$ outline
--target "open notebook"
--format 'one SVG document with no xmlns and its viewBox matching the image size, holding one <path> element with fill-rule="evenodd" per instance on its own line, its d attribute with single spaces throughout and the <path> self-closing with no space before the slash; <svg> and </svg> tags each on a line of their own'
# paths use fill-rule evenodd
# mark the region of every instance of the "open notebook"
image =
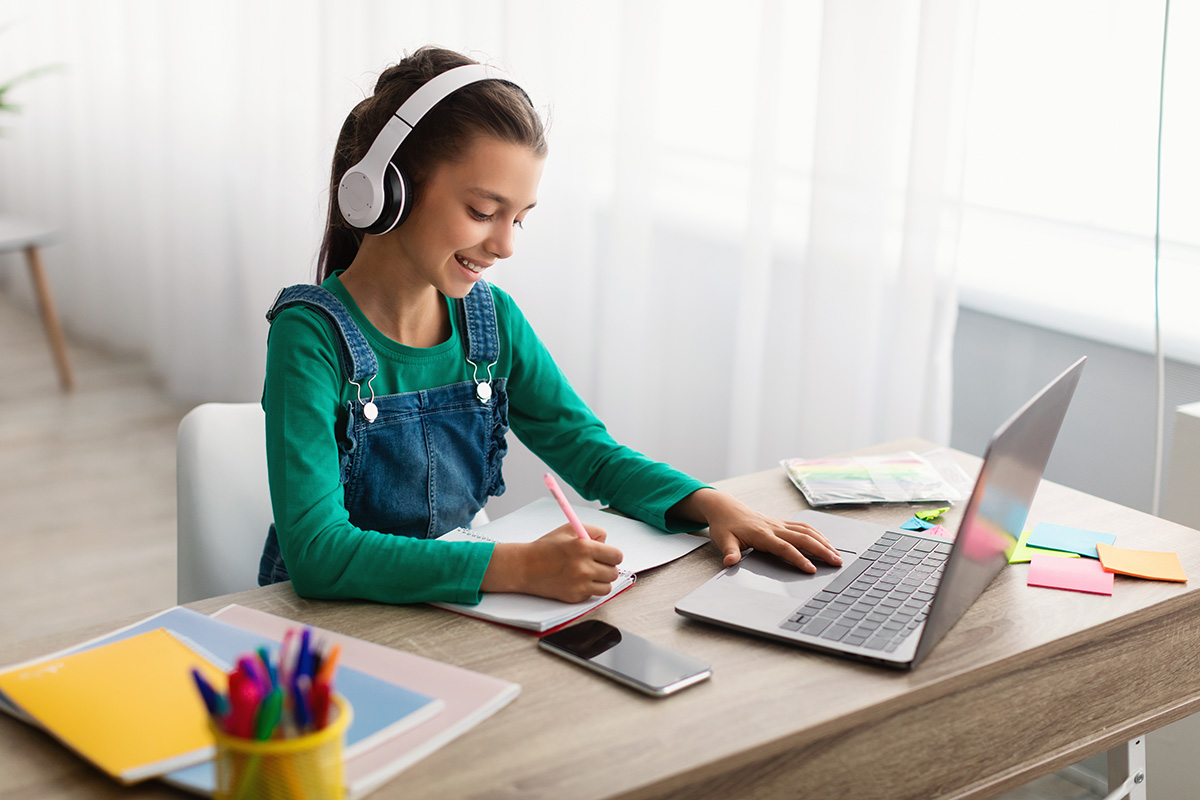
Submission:
<svg viewBox="0 0 1200 800">
<path fill-rule="evenodd" d="M 608 594 L 574 604 L 528 595 L 508 593 L 489 593 L 477 605 L 437 602 L 435 606 L 498 623 L 539 632 L 544 632 L 575 619 L 593 609 L 632 584 L 636 573 L 670 562 L 698 548 L 708 541 L 706 537 L 690 534 L 668 534 L 640 521 L 590 508 L 575 506 L 575 510 L 583 524 L 603 527 L 607 533 L 607 542 L 622 551 L 624 559 L 619 569 L 620 574 Z M 455 529 L 439 538 L 445 541 L 489 541 L 499 543 L 531 542 L 564 524 L 566 519 L 554 499 L 545 497 L 475 529 Z"/>
</svg>

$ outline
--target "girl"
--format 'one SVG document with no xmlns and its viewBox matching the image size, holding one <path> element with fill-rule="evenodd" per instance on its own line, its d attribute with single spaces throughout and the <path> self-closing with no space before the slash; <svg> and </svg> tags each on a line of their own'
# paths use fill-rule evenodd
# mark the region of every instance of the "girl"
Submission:
<svg viewBox="0 0 1200 800">
<path fill-rule="evenodd" d="M 729 566 L 746 546 L 768 551 L 810 573 L 815 569 L 801 551 L 838 565 L 838 552 L 809 526 L 767 518 L 728 495 L 616 443 L 569 384 L 510 296 L 483 281 L 487 268 L 514 253 L 516 231 L 534 207 L 547 148 L 541 121 L 526 95 L 510 82 L 483 79 L 452 92 L 416 121 L 391 160 L 408 179 L 415 203 L 400 225 L 377 235 L 349 225 L 338 205 L 368 205 L 368 199 L 336 199 L 352 182 L 346 172 L 356 166 L 404 101 L 436 75 L 473 61 L 454 52 L 427 46 L 380 74 L 373 95 L 357 105 L 343 125 L 333 161 L 329 217 L 319 257 L 319 285 L 285 289 L 272 307 L 264 394 L 270 486 L 275 517 L 261 558 L 260 585 L 291 579 L 298 595 L 316 598 L 357 598 L 396 603 L 427 601 L 478 602 L 481 592 L 520 592 L 575 602 L 608 592 L 622 556 L 594 526 L 585 541 L 564 525 L 528 545 L 438 542 L 439 534 L 468 523 L 490 497 L 505 491 L 501 470 L 508 428 L 579 492 L 667 531 L 707 528 Z"/>
</svg>

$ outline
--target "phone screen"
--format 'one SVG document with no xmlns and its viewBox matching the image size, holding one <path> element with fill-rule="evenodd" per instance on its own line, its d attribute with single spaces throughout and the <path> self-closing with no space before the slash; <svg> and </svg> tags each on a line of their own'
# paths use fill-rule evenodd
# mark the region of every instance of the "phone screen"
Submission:
<svg viewBox="0 0 1200 800">
<path fill-rule="evenodd" d="M 597 620 L 588 620 L 540 638 L 539 645 L 556 653 L 642 691 L 657 695 L 667 694 L 702 680 L 711 674 L 711 668 L 701 661 Z"/>
</svg>

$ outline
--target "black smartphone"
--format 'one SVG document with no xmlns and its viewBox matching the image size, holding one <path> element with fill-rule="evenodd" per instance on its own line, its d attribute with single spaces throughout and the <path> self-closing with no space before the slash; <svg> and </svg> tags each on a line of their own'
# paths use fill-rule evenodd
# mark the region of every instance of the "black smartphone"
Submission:
<svg viewBox="0 0 1200 800">
<path fill-rule="evenodd" d="M 713 672 L 708 664 L 598 620 L 588 620 L 542 637 L 539 641 L 540 647 L 649 695 L 664 696 L 708 678 Z"/>
</svg>

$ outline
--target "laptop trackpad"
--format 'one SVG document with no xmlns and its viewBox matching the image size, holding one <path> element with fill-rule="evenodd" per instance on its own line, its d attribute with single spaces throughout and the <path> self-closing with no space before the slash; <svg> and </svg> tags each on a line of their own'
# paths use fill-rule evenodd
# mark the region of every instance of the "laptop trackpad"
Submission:
<svg viewBox="0 0 1200 800">
<path fill-rule="evenodd" d="M 841 568 L 829 566 L 817 560 L 813 562 L 817 569 L 815 574 L 806 573 L 771 555 L 754 552 L 744 557 L 738 564 L 730 568 L 718 579 L 722 582 L 730 582 L 737 586 L 762 592 L 802 600 L 813 595 L 835 578 Z M 853 560 L 854 555 L 842 553 L 847 563 Z"/>
</svg>

